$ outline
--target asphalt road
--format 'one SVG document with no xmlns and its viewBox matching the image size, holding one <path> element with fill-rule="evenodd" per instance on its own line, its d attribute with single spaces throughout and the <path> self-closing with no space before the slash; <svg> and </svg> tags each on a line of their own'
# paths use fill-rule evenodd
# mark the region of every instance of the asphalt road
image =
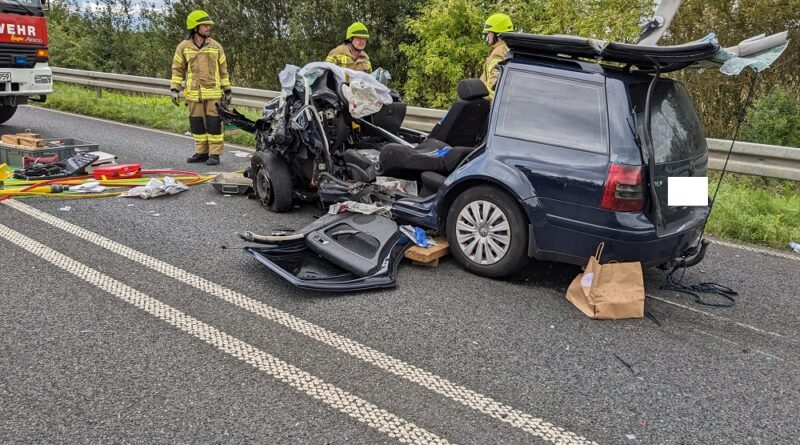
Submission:
<svg viewBox="0 0 800 445">
<path fill-rule="evenodd" d="M 798 443 L 800 439 L 800 285 L 800 259 L 797 255 L 715 243 L 704 262 L 686 273 L 685 282 L 714 281 L 739 291 L 734 308 L 712 308 L 697 304 L 687 295 L 660 290 L 664 272 L 646 271 L 648 317 L 639 320 L 595 321 L 582 316 L 563 296 L 578 268 L 532 261 L 523 273 L 505 281 L 490 280 L 467 273 L 448 257 L 435 269 L 402 264 L 396 289 L 340 295 L 304 292 L 290 286 L 243 252 L 236 231 L 303 226 L 320 212 L 310 205 L 277 216 L 244 197 L 219 195 L 207 184 L 178 195 L 146 201 L 118 198 L 80 200 L 28 199 L 0 206 L 0 443 L 297 443 L 368 444 L 403 441 L 426 443 L 620 443 L 625 444 Z M 28 129 L 53 137 L 72 137 L 95 142 L 124 162 L 140 162 L 149 168 L 184 168 L 193 146 L 189 138 L 24 106 L 0 131 L 11 134 Z M 196 167 L 199 172 L 238 170 L 248 162 L 228 148 L 219 167 Z"/>
</svg>

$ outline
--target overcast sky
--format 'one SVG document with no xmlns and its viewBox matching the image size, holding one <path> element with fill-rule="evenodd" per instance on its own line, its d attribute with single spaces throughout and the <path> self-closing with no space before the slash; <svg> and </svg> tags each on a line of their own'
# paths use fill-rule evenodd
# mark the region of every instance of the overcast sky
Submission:
<svg viewBox="0 0 800 445">
<path fill-rule="evenodd" d="M 133 0 L 133 4 L 142 7 L 150 7 L 154 5 L 157 9 L 163 7 L 163 0 Z M 77 0 L 77 2 L 80 6 L 94 9 L 100 6 L 103 6 L 103 2 L 95 0 Z"/>
</svg>

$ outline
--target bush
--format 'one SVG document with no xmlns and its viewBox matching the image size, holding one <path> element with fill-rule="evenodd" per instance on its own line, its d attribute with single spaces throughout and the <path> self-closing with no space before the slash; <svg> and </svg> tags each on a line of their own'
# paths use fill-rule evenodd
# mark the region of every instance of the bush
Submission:
<svg viewBox="0 0 800 445">
<path fill-rule="evenodd" d="M 755 101 L 748 113 L 746 123 L 742 129 L 742 139 L 753 142 L 767 144 L 796 147 L 800 147 L 800 103 L 797 92 L 791 92 L 785 88 L 776 88 L 765 96 Z"/>
</svg>

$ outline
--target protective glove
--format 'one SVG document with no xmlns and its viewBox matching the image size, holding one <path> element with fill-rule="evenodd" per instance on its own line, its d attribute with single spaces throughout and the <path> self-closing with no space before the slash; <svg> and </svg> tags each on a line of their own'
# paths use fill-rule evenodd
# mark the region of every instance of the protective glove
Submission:
<svg viewBox="0 0 800 445">
<path fill-rule="evenodd" d="M 226 109 L 231 103 L 232 97 L 232 91 L 229 89 L 223 91 L 223 105 Z"/>
<path fill-rule="evenodd" d="M 176 106 L 180 106 L 179 99 L 179 91 L 177 90 L 172 89 L 171 92 L 171 97 L 172 103 Z"/>
</svg>

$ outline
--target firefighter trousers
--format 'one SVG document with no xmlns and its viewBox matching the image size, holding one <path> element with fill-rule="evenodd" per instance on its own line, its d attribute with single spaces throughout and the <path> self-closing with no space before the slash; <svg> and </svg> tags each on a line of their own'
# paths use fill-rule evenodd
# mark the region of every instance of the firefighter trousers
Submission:
<svg viewBox="0 0 800 445">
<path fill-rule="evenodd" d="M 198 102 L 188 101 L 190 130 L 195 141 L 195 152 L 200 154 L 221 155 L 224 147 L 224 138 L 222 121 L 215 106 L 219 101 L 217 98 L 212 100 L 202 100 Z"/>
</svg>

